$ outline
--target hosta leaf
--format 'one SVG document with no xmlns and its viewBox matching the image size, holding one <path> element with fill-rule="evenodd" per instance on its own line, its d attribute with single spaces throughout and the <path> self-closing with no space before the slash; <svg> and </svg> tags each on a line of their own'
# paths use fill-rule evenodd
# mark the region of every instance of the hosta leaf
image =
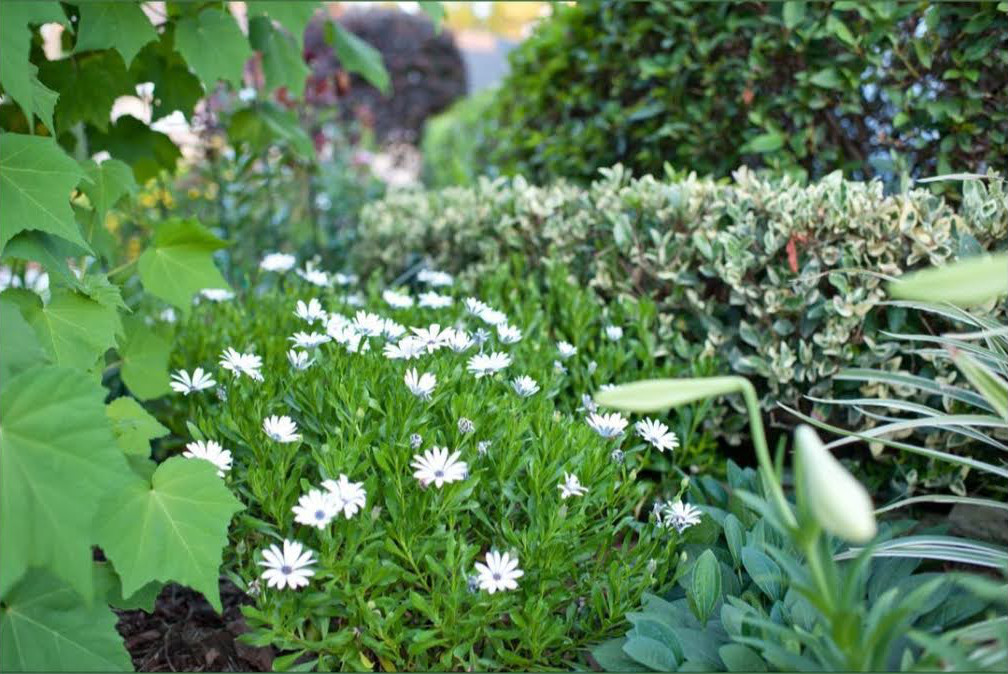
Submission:
<svg viewBox="0 0 1008 674">
<path fill-rule="evenodd" d="M 301 44 L 306 26 L 320 6 L 318 2 L 291 2 L 287 0 L 249 0 L 247 3 L 249 15 L 254 17 L 258 14 L 268 15 L 270 19 L 277 21 L 297 39 L 299 45 Z"/>
<path fill-rule="evenodd" d="M 3 598 L 4 609 L 0 614 L 0 670 L 9 671 L 132 671 L 132 663 L 116 627 L 117 617 L 104 601 L 83 602 L 73 589 L 46 571 L 35 569 Z M 90 563 L 83 568 L 90 574 Z"/>
<path fill-rule="evenodd" d="M 7 95 L 19 104 L 29 119 L 37 107 L 34 75 L 35 70 L 29 61 L 29 56 L 33 27 L 49 22 L 68 24 L 67 19 L 60 6 L 55 0 L 4 0 L 0 5 L 0 52 L 3 56 L 0 60 L 0 84 Z"/>
<path fill-rule="evenodd" d="M 201 225 L 191 220 L 168 220 L 159 225 L 152 244 L 139 258 L 138 266 L 142 282 L 148 292 L 173 304 L 185 312 L 190 310 L 193 296 L 204 288 L 229 288 L 227 283 L 213 262 L 212 252 L 227 245 Z"/>
<path fill-rule="evenodd" d="M 90 251 L 79 231 L 70 206 L 70 193 L 84 175 L 81 169 L 51 138 L 5 133 L 0 136 L 0 225 L 0 250 L 19 232 L 27 230 L 39 230 L 60 236 Z"/>
<path fill-rule="evenodd" d="M 351 72 L 357 73 L 387 96 L 391 91 L 391 79 L 383 63 L 381 53 L 375 48 L 340 25 L 330 21 L 326 28 L 326 39 L 334 47 L 342 67 Z"/>
<path fill-rule="evenodd" d="M 122 330 L 117 310 L 101 304 L 80 293 L 65 289 L 54 289 L 48 304 L 43 306 L 37 295 L 28 291 L 24 291 L 10 295 L 20 306 L 25 318 L 35 331 L 46 352 L 56 364 L 81 369 L 89 369 L 105 351 L 114 346 L 116 334 Z"/>
<path fill-rule="evenodd" d="M 171 342 L 161 335 L 154 332 L 138 319 L 126 321 L 125 339 L 119 350 L 122 360 L 121 375 L 124 382 L 133 394 L 142 400 L 149 400 L 170 392 L 170 379 L 168 370 Z"/>
<path fill-rule="evenodd" d="M 274 28 L 272 22 L 267 17 L 253 17 L 249 23 L 249 39 L 252 46 L 262 54 L 262 66 L 267 90 L 271 91 L 282 86 L 287 88 L 294 97 L 299 98 L 303 95 L 306 79 L 310 72 L 304 60 L 299 40 Z"/>
<path fill-rule="evenodd" d="M 0 528 L 3 532 L 3 544 L 0 548 L 0 596 L 31 566 L 47 566 L 85 597 L 92 597 L 91 561 L 92 527 L 99 500 L 134 481 L 121 451 L 117 448 L 103 402 L 105 391 L 82 372 L 50 366 L 30 368 L 17 376 L 4 379 L 0 395 L 0 466 L 4 484 L 0 496 Z"/>
<path fill-rule="evenodd" d="M 167 435 L 171 431 L 162 425 L 152 416 L 135 400 L 127 396 L 122 396 L 106 405 L 106 413 L 111 423 L 119 445 L 124 453 L 146 457 L 150 456 L 150 440 Z"/>
<path fill-rule="evenodd" d="M 253 55 L 248 42 L 233 17 L 219 9 L 210 6 L 197 14 L 180 19 L 176 27 L 175 38 L 176 49 L 202 81 L 207 91 L 212 91 L 220 79 L 241 87 L 244 64 Z"/>
<path fill-rule="evenodd" d="M 620 385 L 596 394 L 595 399 L 598 404 L 632 412 L 650 412 L 664 410 L 707 398 L 725 394 L 742 392 L 745 380 L 739 377 L 710 377 L 706 378 L 660 379 L 646 380 Z"/>
<path fill-rule="evenodd" d="M 158 466 L 149 484 L 136 484 L 108 495 L 99 508 L 97 523 L 100 545 L 121 575 L 123 594 L 130 595 L 152 580 L 179 582 L 201 592 L 217 610 L 221 610 L 218 586 L 219 570 L 231 517 L 243 508 L 216 474 L 216 468 L 208 462 L 173 457 Z"/>
<path fill-rule="evenodd" d="M 90 159 L 81 163 L 83 170 L 91 182 L 83 184 L 80 189 L 88 198 L 97 215 L 99 224 L 103 224 L 108 211 L 126 195 L 136 193 L 137 185 L 130 167 L 124 162 L 114 159 L 110 159 L 98 164 Z"/>
<path fill-rule="evenodd" d="M 74 52 L 115 48 L 121 55 L 128 67 L 135 56 L 145 44 L 158 38 L 154 28 L 138 3 L 128 2 L 83 2 L 78 5 L 80 14 L 78 34 Z"/>
<path fill-rule="evenodd" d="M 6 292 L 0 295 L 0 345 L 0 382 L 31 366 L 46 362 L 50 360 L 43 350 L 34 331 L 23 317 L 18 304 L 9 298 Z"/>
</svg>

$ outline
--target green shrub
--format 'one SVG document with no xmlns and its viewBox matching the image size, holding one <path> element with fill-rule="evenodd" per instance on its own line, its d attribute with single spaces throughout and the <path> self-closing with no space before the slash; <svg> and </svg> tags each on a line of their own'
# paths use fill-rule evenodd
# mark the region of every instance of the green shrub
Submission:
<svg viewBox="0 0 1008 674">
<path fill-rule="evenodd" d="M 512 68 L 496 102 L 494 161 L 506 173 L 520 173 L 538 182 L 560 176 L 589 181 L 598 168 L 621 162 L 638 173 L 659 173 L 666 161 L 676 168 L 723 176 L 741 165 L 772 168 L 816 178 L 838 169 L 857 179 L 879 175 L 897 177 L 904 167 L 915 177 L 1000 166 L 1008 152 L 1008 45 L 1006 6 L 992 1 L 980 3 L 758 3 L 628 2 L 596 0 L 561 8 L 510 55 Z"/>
<path fill-rule="evenodd" d="M 736 372 L 756 377 L 765 393 L 765 407 L 776 401 L 798 406 L 803 395 L 828 394 L 831 375 L 848 365 L 895 367 L 896 345 L 877 342 L 878 330 L 901 328 L 906 311 L 870 311 L 885 296 L 877 272 L 894 275 L 918 265 L 939 263 L 964 251 L 990 248 L 1008 236 L 1008 200 L 1002 180 L 967 182 L 959 209 L 920 188 L 887 197 L 880 182 L 844 182 L 837 173 L 806 187 L 789 178 L 766 179 L 742 167 L 727 184 L 691 176 L 676 182 L 663 182 L 649 176 L 634 180 L 618 165 L 585 189 L 561 182 L 548 187 L 532 187 L 523 178 L 482 180 L 474 187 L 394 194 L 363 208 L 357 258 L 363 269 L 399 269 L 413 252 L 426 253 L 436 264 L 477 277 L 513 255 L 525 256 L 532 266 L 546 259 L 567 263 L 578 278 L 604 296 L 647 297 L 658 306 L 658 340 L 680 358 L 719 354 Z M 871 273 L 843 273 L 839 270 L 867 270 Z M 719 427 L 731 436 L 731 425 Z"/>
<path fill-rule="evenodd" d="M 484 154 L 487 142 L 492 134 L 492 126 L 488 123 L 487 116 L 497 90 L 487 89 L 457 102 L 446 111 L 427 120 L 423 134 L 422 149 L 424 161 L 423 173 L 424 183 L 432 187 L 443 187 L 453 185 L 469 185 L 475 182 L 478 176 L 492 170 L 487 166 Z"/>
</svg>

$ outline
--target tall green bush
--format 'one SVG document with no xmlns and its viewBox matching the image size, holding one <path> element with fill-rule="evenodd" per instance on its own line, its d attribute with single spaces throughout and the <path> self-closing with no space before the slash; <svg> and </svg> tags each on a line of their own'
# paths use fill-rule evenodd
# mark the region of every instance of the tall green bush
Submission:
<svg viewBox="0 0 1008 674">
<path fill-rule="evenodd" d="M 585 189 L 564 182 L 545 187 L 530 186 L 523 178 L 486 180 L 473 187 L 393 194 L 363 209 L 357 254 L 362 270 L 399 270 L 412 253 L 424 253 L 444 268 L 478 275 L 516 253 L 533 262 L 548 258 L 568 264 L 579 279 L 605 296 L 647 296 L 658 305 L 660 339 L 681 359 L 701 353 L 722 355 L 734 371 L 762 382 L 766 407 L 774 400 L 797 405 L 805 394 L 827 394 L 831 375 L 848 365 L 898 367 L 895 344 L 877 342 L 878 330 L 902 327 L 905 311 L 872 312 L 885 293 L 876 272 L 893 275 L 917 266 L 939 263 L 968 251 L 993 248 L 1008 236 L 1008 198 L 1001 180 L 967 182 L 959 208 L 921 188 L 885 196 L 881 182 L 846 182 L 837 173 L 806 187 L 789 178 L 768 179 L 742 167 L 729 184 L 690 176 L 680 181 L 659 181 L 649 175 L 635 180 L 619 165 L 602 171 L 602 177 Z"/>
<path fill-rule="evenodd" d="M 620 162 L 639 173 L 658 173 L 665 163 L 702 174 L 726 175 L 740 165 L 767 167 L 816 178 L 838 169 L 855 178 L 899 175 L 903 166 L 915 177 L 961 170 L 983 171 L 1008 157 L 1008 13 L 1005 3 L 853 2 L 714 3 L 592 0 L 557 9 L 511 56 L 512 72 L 501 86 L 492 123 L 498 126 L 492 163 L 540 182 L 559 175 L 589 181 L 598 168 Z"/>
</svg>

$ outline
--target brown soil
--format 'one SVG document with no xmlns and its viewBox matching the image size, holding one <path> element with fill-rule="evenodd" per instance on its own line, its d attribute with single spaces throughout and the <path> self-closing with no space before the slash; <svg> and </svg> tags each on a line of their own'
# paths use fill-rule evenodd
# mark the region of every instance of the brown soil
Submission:
<svg viewBox="0 0 1008 674">
<path fill-rule="evenodd" d="M 249 630 L 239 608 L 244 604 L 251 604 L 252 600 L 229 581 L 222 580 L 220 586 L 223 613 L 218 615 L 201 594 L 175 584 L 166 585 L 156 600 L 153 614 L 140 610 L 116 611 L 119 617 L 117 628 L 124 640 L 136 670 L 142 672 L 271 671 L 274 654 L 273 648 L 258 648 L 236 641 L 236 637 Z"/>
</svg>

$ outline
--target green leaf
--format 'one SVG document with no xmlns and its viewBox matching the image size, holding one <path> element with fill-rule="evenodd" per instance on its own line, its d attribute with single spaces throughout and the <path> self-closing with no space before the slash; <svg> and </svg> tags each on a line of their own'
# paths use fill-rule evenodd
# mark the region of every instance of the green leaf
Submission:
<svg viewBox="0 0 1008 674">
<path fill-rule="evenodd" d="M 35 261 L 44 266 L 52 280 L 58 280 L 70 287 L 78 287 L 78 279 L 68 266 L 67 258 L 79 256 L 86 252 L 65 239 L 37 230 L 22 231 L 12 238 L 3 249 L 2 259 L 6 260 L 11 258 Z"/>
<path fill-rule="evenodd" d="M 139 257 L 138 266 L 144 288 L 153 295 L 165 300 L 187 313 L 191 307 L 193 295 L 206 288 L 229 288 L 227 283 L 213 262 L 212 252 L 226 246 L 225 242 L 219 239 L 196 221 L 172 219 L 159 224 L 152 245 Z"/>
<path fill-rule="evenodd" d="M 39 68 L 39 78 L 42 83 L 60 93 L 55 108 L 55 121 L 58 133 L 68 132 L 77 123 L 83 121 L 103 131 L 108 129 L 112 107 L 117 97 L 125 95 L 135 95 L 136 91 L 121 56 L 115 51 L 108 50 L 97 52 L 90 52 L 54 61 L 45 61 Z"/>
<path fill-rule="evenodd" d="M 154 28 L 138 3 L 130 2 L 89 2 L 81 2 L 78 6 L 80 13 L 78 35 L 74 51 L 99 50 L 114 48 L 119 52 L 127 66 L 144 45 L 158 38 Z"/>
<path fill-rule="evenodd" d="M 274 28 L 271 19 L 262 16 L 252 18 L 249 23 L 249 37 L 251 45 L 262 54 L 262 65 L 267 90 L 271 91 L 280 87 L 286 87 L 295 98 L 300 98 L 303 94 L 307 77 L 311 73 L 305 62 L 299 40 Z"/>
<path fill-rule="evenodd" d="M 805 15 L 806 3 L 798 0 L 790 0 L 783 3 L 782 14 L 785 26 L 789 30 L 793 30 L 803 19 Z"/>
<path fill-rule="evenodd" d="M 99 223 L 104 223 L 107 212 L 112 208 L 125 196 L 136 193 L 137 185 L 131 169 L 126 163 L 116 159 L 110 159 L 98 164 L 91 160 L 81 161 L 82 169 L 91 182 L 83 184 L 80 189 L 88 198 L 97 215 Z"/>
<path fill-rule="evenodd" d="M 133 480 L 122 453 L 117 447 L 104 407 L 105 390 L 79 371 L 49 366 L 28 369 L 13 378 L 5 378 L 0 393 L 0 472 L 4 480 L 0 496 L 0 528 L 3 532 L 3 544 L 0 548 L 0 596 L 31 566 L 48 567 L 85 597 L 92 597 L 91 567 L 94 517 L 100 499 L 125 487 Z"/>
<path fill-rule="evenodd" d="M 657 640 L 647 637 L 631 636 L 623 646 L 623 651 L 633 660 L 654 670 L 667 672 L 676 671 L 679 663 L 670 649 Z"/>
<path fill-rule="evenodd" d="M 79 281 L 77 285 L 79 291 L 101 305 L 107 308 L 125 311 L 129 310 L 122 298 L 120 287 L 112 284 L 104 274 L 98 273 L 90 273 L 83 276 Z"/>
<path fill-rule="evenodd" d="M 56 126 L 54 120 L 55 110 L 60 94 L 44 85 L 37 77 L 38 67 L 30 64 L 32 92 L 30 105 L 35 116 L 39 118 L 53 135 L 56 131 Z"/>
<path fill-rule="evenodd" d="M 30 27 L 52 22 L 68 25 L 67 18 L 57 2 L 42 0 L 3 0 L 0 4 L 0 52 L 3 56 L 0 60 L 0 83 L 6 94 L 20 106 L 30 121 L 41 105 L 43 109 L 48 103 L 49 94 L 39 91 L 36 76 L 37 68 L 29 62 L 31 40 L 36 31 Z"/>
<path fill-rule="evenodd" d="M 292 111 L 287 111 L 272 103 L 258 103 L 251 107 L 237 111 L 232 116 L 228 131 L 229 138 L 236 143 L 247 143 L 254 152 L 264 151 L 271 143 L 279 141 L 289 144 L 301 157 L 309 159 L 315 156 L 313 143 Z"/>
<path fill-rule="evenodd" d="M 760 656 L 750 648 L 741 644 L 733 643 L 723 645 L 719 648 L 718 653 L 725 666 L 729 672 L 766 672 L 767 668 L 766 664 Z"/>
<path fill-rule="evenodd" d="M 775 132 L 769 132 L 751 138 L 742 148 L 742 152 L 768 153 L 775 152 L 783 147 L 785 139 L 782 134 Z"/>
<path fill-rule="evenodd" d="M 633 412 L 653 412 L 678 407 L 695 401 L 726 394 L 742 392 L 747 382 L 742 377 L 710 377 L 706 378 L 661 379 L 644 380 L 618 386 L 595 394 L 595 401 L 600 405 Z"/>
<path fill-rule="evenodd" d="M 4 607 L 0 614 L 0 670 L 9 671 L 132 671 L 131 660 L 116 629 L 117 617 L 104 601 L 82 602 L 73 589 L 46 571 L 35 569 L 3 598 Z"/>
<path fill-rule="evenodd" d="M 981 304 L 1008 293 L 1008 253 L 961 260 L 944 267 L 925 270 L 908 274 L 897 280 L 890 282 L 888 286 L 889 293 L 895 298 L 936 302 L 947 302 L 965 307 Z"/>
<path fill-rule="evenodd" d="M 137 183 L 142 184 L 155 177 L 163 170 L 174 171 L 177 160 L 181 158 L 181 152 L 166 134 L 155 131 L 141 121 L 129 115 L 124 115 L 110 126 L 107 133 L 96 131 L 89 135 L 93 151 L 105 150 L 114 158 L 122 160 L 131 166 Z"/>
<path fill-rule="evenodd" d="M 147 400 L 159 397 L 170 392 L 169 360 L 171 348 L 171 341 L 150 329 L 140 319 L 131 319 L 125 323 L 125 338 L 119 349 L 122 360 L 121 375 L 124 383 L 138 399 Z"/>
<path fill-rule="evenodd" d="M 0 136 L 0 235 L 0 250 L 19 232 L 27 230 L 39 230 L 60 236 L 90 251 L 79 231 L 69 201 L 71 191 L 83 177 L 82 169 L 51 138 L 5 133 Z"/>
<path fill-rule="evenodd" d="M 106 307 L 84 295 L 68 289 L 54 289 L 48 304 L 43 306 L 40 298 L 34 293 L 25 290 L 9 296 L 17 301 L 26 320 L 33 328 L 46 352 L 57 365 L 87 370 L 93 366 L 99 357 L 115 345 L 115 338 L 122 328 L 118 313 L 114 308 Z"/>
<path fill-rule="evenodd" d="M 826 68 L 815 73 L 809 77 L 809 82 L 819 87 L 839 90 L 843 90 L 843 82 L 835 68 Z"/>
<path fill-rule="evenodd" d="M 428 16 L 434 25 L 435 33 L 438 34 L 442 31 L 445 14 L 445 9 L 443 3 L 438 1 L 422 0 L 418 3 L 420 7 Z"/>
<path fill-rule="evenodd" d="M 694 566 L 687 593 L 691 608 L 702 625 L 706 625 L 708 619 L 712 615 L 717 604 L 721 599 L 721 585 L 722 581 L 719 562 L 712 551 L 708 549 L 701 554 Z"/>
<path fill-rule="evenodd" d="M 18 304 L 8 296 L 6 291 L 0 295 L 0 323 L 3 327 L 0 331 L 0 382 L 5 380 L 32 366 L 48 362 L 49 358 L 43 350 L 34 331 L 24 318 Z"/>
<path fill-rule="evenodd" d="M 218 80 L 225 80 L 237 87 L 241 87 L 244 64 L 253 55 L 248 42 L 231 15 L 214 7 L 207 7 L 197 14 L 182 18 L 176 26 L 175 39 L 176 49 L 202 81 L 207 91 L 211 91 L 216 87 Z"/>
<path fill-rule="evenodd" d="M 130 68 L 130 78 L 136 82 L 150 82 L 154 84 L 152 115 L 152 121 L 178 110 L 189 120 L 196 104 L 203 96 L 203 87 L 198 77 L 192 73 L 186 63 L 174 48 L 174 27 L 169 25 L 164 31 L 158 41 L 150 43 L 141 50 Z"/>
<path fill-rule="evenodd" d="M 221 612 L 218 584 L 223 549 L 227 543 L 227 532 L 232 515 L 244 509 L 216 474 L 216 468 L 208 462 L 187 460 L 181 457 L 173 457 L 161 464 L 154 473 L 150 484 L 138 484 L 109 494 L 100 506 L 96 521 L 101 546 L 120 574 L 123 594 L 130 595 L 152 580 L 185 584 L 202 593 L 216 610 Z"/>
<path fill-rule="evenodd" d="M 127 597 L 123 597 L 122 593 L 121 582 L 111 563 L 105 562 L 96 562 L 93 568 L 93 575 L 95 587 L 95 595 L 102 598 L 104 602 L 116 608 L 127 610 L 142 610 L 152 614 L 157 597 L 163 588 L 163 584 L 156 581 L 150 582 L 134 593 Z"/>
<path fill-rule="evenodd" d="M 725 518 L 723 528 L 727 544 L 730 552 L 737 566 L 741 560 L 741 550 L 744 545 L 744 533 L 740 522 L 734 514 L 728 513 Z"/>
<path fill-rule="evenodd" d="M 618 637 L 605 641 L 591 649 L 591 655 L 602 669 L 606 671 L 627 672 L 648 671 L 634 660 L 628 657 L 623 651 L 623 645 L 626 641 L 626 637 Z"/>
<path fill-rule="evenodd" d="M 769 597 L 774 600 L 779 600 L 783 592 L 784 579 L 779 567 L 770 557 L 761 551 L 750 546 L 746 546 L 742 550 L 741 555 L 743 566 L 755 584 Z"/>
<path fill-rule="evenodd" d="M 106 414 L 110 421 L 119 445 L 123 452 L 127 454 L 145 457 L 150 457 L 150 440 L 168 435 L 170 430 L 162 425 L 152 416 L 135 400 L 127 396 L 117 398 L 106 406 Z"/>
<path fill-rule="evenodd" d="M 979 393 L 984 397 L 994 410 L 1008 421 L 1008 383 L 989 368 L 969 354 L 961 350 L 957 350 L 953 353 L 952 358 L 958 368 Z"/>
<path fill-rule="evenodd" d="M 327 41 L 334 47 L 342 67 L 348 71 L 360 74 L 367 81 L 387 96 L 391 91 L 391 79 L 383 63 L 381 53 L 376 49 L 340 25 L 330 21 L 327 25 L 326 34 Z"/>
<path fill-rule="evenodd" d="M 259 15 L 268 15 L 270 19 L 279 23 L 290 32 L 300 46 L 302 42 L 306 27 L 320 6 L 319 2 L 307 1 L 292 2 L 288 0 L 248 0 L 247 4 L 250 18 Z"/>
</svg>

